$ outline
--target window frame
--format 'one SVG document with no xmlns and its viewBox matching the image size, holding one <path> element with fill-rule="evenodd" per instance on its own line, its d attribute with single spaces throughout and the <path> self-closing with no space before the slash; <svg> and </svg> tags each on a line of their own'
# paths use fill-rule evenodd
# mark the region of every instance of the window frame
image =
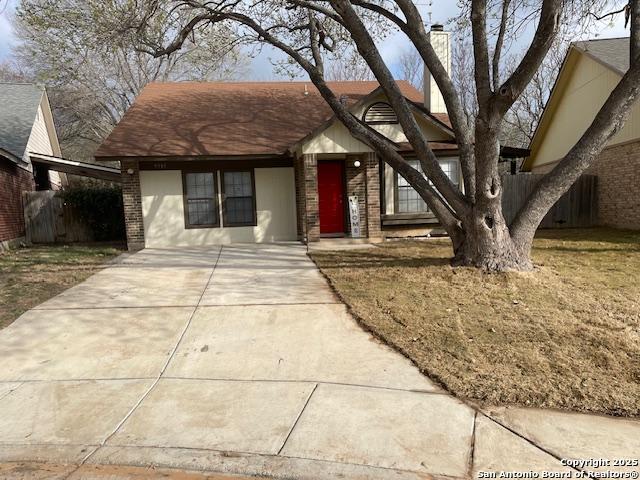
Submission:
<svg viewBox="0 0 640 480">
<path fill-rule="evenodd" d="M 394 214 L 405 215 L 433 215 L 430 209 L 424 200 L 416 193 L 421 201 L 425 204 L 425 210 L 419 211 L 401 212 L 399 208 L 400 203 L 399 194 L 400 190 L 399 179 L 400 176 L 398 172 L 394 170 Z M 416 158 L 407 158 L 406 160 L 409 162 L 413 161 L 417 161 L 420 167 L 419 160 Z M 415 191 L 411 185 L 401 188 L 407 188 L 411 189 Z"/>
<path fill-rule="evenodd" d="M 255 177 L 255 169 L 251 168 L 240 169 L 234 168 L 228 168 L 226 169 L 220 169 L 220 190 L 222 198 L 221 206 L 222 208 L 222 219 L 224 227 L 238 227 L 257 226 L 257 211 L 256 200 Z M 226 173 L 249 173 L 251 178 L 252 198 L 253 220 L 252 222 L 228 222 L 226 203 L 227 205 L 227 196 L 225 190 L 225 183 L 224 174 Z M 230 197 L 233 198 L 247 198 L 245 197 Z"/>
<path fill-rule="evenodd" d="M 182 191 L 185 228 L 186 229 L 197 229 L 220 228 L 220 222 L 221 218 L 220 214 L 219 195 L 217 180 L 218 176 L 216 170 L 182 170 L 182 179 L 183 193 Z M 191 224 L 189 217 L 187 181 L 187 175 L 192 174 L 197 174 L 200 173 L 213 174 L 214 202 L 214 209 L 217 222 L 210 224 Z"/>
<path fill-rule="evenodd" d="M 394 170 L 394 183 L 393 187 L 394 203 L 394 214 L 401 215 L 415 215 L 429 217 L 435 217 L 435 215 L 426 203 L 421 199 L 425 204 L 426 210 L 421 211 L 405 212 L 399 212 L 399 173 Z M 460 175 L 461 175 L 459 157 L 444 156 L 446 157 L 437 158 L 439 162 L 452 161 L 456 163 L 458 176 L 456 185 L 462 192 L 462 185 Z M 418 165 L 420 166 L 419 159 L 412 157 L 404 159 L 408 161 L 418 161 Z M 408 186 L 409 189 L 414 187 Z"/>
</svg>

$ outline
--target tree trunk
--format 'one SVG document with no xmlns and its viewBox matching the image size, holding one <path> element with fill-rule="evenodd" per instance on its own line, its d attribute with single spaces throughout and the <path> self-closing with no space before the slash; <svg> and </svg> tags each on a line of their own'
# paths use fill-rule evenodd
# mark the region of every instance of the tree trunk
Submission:
<svg viewBox="0 0 640 480">
<path fill-rule="evenodd" d="M 488 208 L 475 207 L 467 219 L 463 221 L 464 235 L 460 244 L 454 246 L 454 257 L 452 261 L 453 266 L 467 266 L 479 268 L 491 272 L 514 271 L 528 271 L 532 269 L 533 265 L 530 259 L 530 248 L 525 245 L 519 245 L 513 240 L 500 209 L 495 204 Z"/>
<path fill-rule="evenodd" d="M 533 267 L 530 257 L 530 244 L 514 242 L 502 211 L 502 183 L 498 167 L 500 122 L 487 115 L 479 117 L 476 127 L 476 142 L 474 148 L 477 175 L 475 202 L 468 213 L 461 218 L 462 227 L 464 234 L 461 241 L 454 244 L 454 255 L 453 264 L 459 266 L 471 266 L 494 272 L 510 270 L 527 271 Z"/>
</svg>

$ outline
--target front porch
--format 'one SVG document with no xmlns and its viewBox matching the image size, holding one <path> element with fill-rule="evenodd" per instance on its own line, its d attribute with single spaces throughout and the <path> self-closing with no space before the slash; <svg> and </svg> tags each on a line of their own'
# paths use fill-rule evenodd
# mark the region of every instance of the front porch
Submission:
<svg viewBox="0 0 640 480">
<path fill-rule="evenodd" d="M 374 152 L 350 154 L 303 154 L 297 157 L 294 162 L 295 172 L 298 239 L 308 242 L 317 242 L 322 238 L 360 238 L 375 241 L 382 241 L 381 220 L 381 163 Z M 350 212 L 350 201 L 352 205 Z"/>
</svg>

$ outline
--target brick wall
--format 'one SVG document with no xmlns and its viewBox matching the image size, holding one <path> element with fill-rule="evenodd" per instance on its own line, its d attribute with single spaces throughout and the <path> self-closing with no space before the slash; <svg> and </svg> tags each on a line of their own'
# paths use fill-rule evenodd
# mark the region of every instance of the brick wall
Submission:
<svg viewBox="0 0 640 480">
<path fill-rule="evenodd" d="M 308 228 L 307 237 L 310 242 L 318 241 L 320 237 L 319 208 L 319 203 L 317 183 L 317 156 L 314 154 L 304 154 L 302 158 L 304 166 L 304 188 L 306 215 L 305 228 Z"/>
<path fill-rule="evenodd" d="M 304 240 L 306 232 L 305 218 L 305 197 L 306 193 L 305 186 L 305 179 L 304 162 L 302 156 L 294 159 L 295 190 L 296 194 L 296 210 L 297 230 L 298 240 Z"/>
<path fill-rule="evenodd" d="M 144 248 L 145 243 L 144 236 L 140 183 L 138 162 L 135 160 L 121 160 L 122 190 L 127 239 L 127 245 L 129 250 L 138 250 Z M 134 172 L 131 174 L 127 173 L 130 168 Z"/>
<path fill-rule="evenodd" d="M 632 143 L 607 148 L 600 155 L 595 163 L 586 173 L 597 175 L 598 179 L 597 189 L 598 193 L 598 224 L 619 228 L 640 229 L 640 140 Z"/>
<path fill-rule="evenodd" d="M 12 162 L 4 158 L 0 158 L 0 241 L 7 241 L 19 238 L 25 236 L 25 229 L 22 198 L 22 191 L 31 191 L 35 189 L 35 184 L 33 178 L 32 173 L 19 167 Z"/>
<path fill-rule="evenodd" d="M 369 239 L 382 239 L 381 222 L 380 191 L 380 161 L 375 153 L 369 153 L 365 155 L 363 164 L 366 168 L 366 174 L 367 178 L 366 183 L 367 190 L 366 195 L 366 203 L 367 230 Z"/>
<path fill-rule="evenodd" d="M 380 190 L 379 161 L 375 154 L 348 156 L 345 162 L 346 196 L 358 195 L 359 210 L 361 222 L 361 236 L 376 239 L 382 239 L 380 209 Z M 309 241 L 318 241 L 320 237 L 319 212 L 317 185 L 317 160 L 316 155 L 306 154 L 295 160 L 296 198 L 296 209 L 298 224 L 298 235 L 303 239 L 309 224 Z M 358 168 L 353 165 L 356 159 L 362 163 Z M 347 218 L 346 232 L 350 234 L 350 226 Z"/>
</svg>

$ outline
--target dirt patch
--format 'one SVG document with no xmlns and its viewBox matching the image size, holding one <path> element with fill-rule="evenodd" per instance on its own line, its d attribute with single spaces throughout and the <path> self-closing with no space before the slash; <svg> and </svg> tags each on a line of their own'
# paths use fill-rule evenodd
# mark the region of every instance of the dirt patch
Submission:
<svg viewBox="0 0 640 480">
<path fill-rule="evenodd" d="M 6 327 L 26 311 L 69 288 L 81 282 L 104 267 L 105 262 L 119 254 L 121 250 L 111 247 L 67 246 L 38 246 L 7 251 L 0 253 L 0 329 Z"/>
<path fill-rule="evenodd" d="M 386 242 L 378 249 L 312 253 L 312 257 L 365 327 L 413 360 L 420 369 L 457 396 L 489 405 L 511 404 L 630 416 L 640 416 L 640 233 L 600 229 L 576 231 L 548 231 L 535 240 L 533 256 L 537 269 L 529 273 L 486 274 L 470 268 L 451 268 L 448 262 L 451 252 L 448 240 Z"/>
</svg>

